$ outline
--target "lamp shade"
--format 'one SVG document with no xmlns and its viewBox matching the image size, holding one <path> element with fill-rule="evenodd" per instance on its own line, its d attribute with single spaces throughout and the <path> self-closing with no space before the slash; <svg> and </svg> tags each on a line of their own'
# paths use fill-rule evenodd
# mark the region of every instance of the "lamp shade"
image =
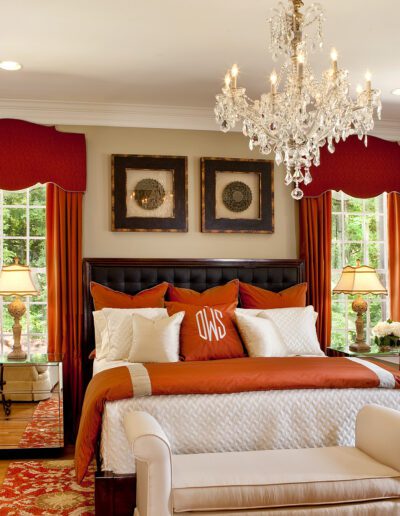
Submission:
<svg viewBox="0 0 400 516">
<path fill-rule="evenodd" d="M 39 293 L 36 287 L 35 287 L 30 267 L 19 264 L 16 258 L 13 265 L 3 267 L 0 273 L 0 295 L 4 296 L 13 295 L 27 296 L 28 295 L 38 295 Z"/>
<path fill-rule="evenodd" d="M 333 290 L 333 293 L 356 294 L 387 294 L 387 290 L 382 284 L 374 268 L 364 265 L 360 265 L 358 261 L 356 266 L 347 266 L 343 268 L 340 278 L 336 286 Z"/>
</svg>

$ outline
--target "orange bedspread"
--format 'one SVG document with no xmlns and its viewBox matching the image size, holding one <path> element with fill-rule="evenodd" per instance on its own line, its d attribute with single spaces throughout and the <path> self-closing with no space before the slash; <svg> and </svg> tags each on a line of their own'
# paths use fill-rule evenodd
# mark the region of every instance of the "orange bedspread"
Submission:
<svg viewBox="0 0 400 516">
<path fill-rule="evenodd" d="M 215 394 L 267 390 L 313 389 L 331 388 L 335 389 L 352 388 L 375 388 L 380 386 L 380 380 L 377 374 L 363 365 L 345 358 L 323 358 L 290 357 L 286 358 L 245 358 L 198 362 L 185 362 L 158 364 L 145 364 L 151 386 L 151 395 L 206 394 Z M 123 366 L 104 371 L 94 376 L 86 391 L 76 445 L 75 462 L 77 481 L 81 482 L 94 455 L 97 440 L 99 436 L 104 403 L 135 396 L 130 373 L 127 367 Z M 390 370 L 394 377 L 394 388 L 400 388 L 400 374 L 379 364 L 382 368 Z"/>
</svg>

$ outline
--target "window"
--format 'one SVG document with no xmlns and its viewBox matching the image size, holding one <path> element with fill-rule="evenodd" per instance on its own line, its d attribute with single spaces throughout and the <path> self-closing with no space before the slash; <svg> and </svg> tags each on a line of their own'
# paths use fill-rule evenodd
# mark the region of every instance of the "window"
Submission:
<svg viewBox="0 0 400 516">
<path fill-rule="evenodd" d="M 383 194 L 375 198 L 365 199 L 353 198 L 341 192 L 332 192 L 332 288 L 337 284 L 342 268 L 346 265 L 356 265 L 356 261 L 360 258 L 361 263 L 376 268 L 383 285 L 387 285 L 387 205 L 387 195 Z M 355 296 L 342 295 L 332 295 L 332 333 L 331 344 L 336 347 L 340 347 L 353 341 L 355 337 L 355 323 L 356 315 L 353 311 L 351 305 Z M 387 296 L 365 296 L 368 301 L 369 309 L 366 315 L 366 334 L 367 342 L 371 335 L 371 329 L 378 321 L 388 319 L 388 301 Z"/>
<path fill-rule="evenodd" d="M 36 186 L 22 191 L 10 191 L 0 190 L 0 264 L 8 265 L 13 263 L 13 259 L 16 255 L 20 259 L 21 263 L 30 265 L 35 277 L 40 292 L 38 296 L 24 298 L 27 309 L 26 313 L 21 321 L 22 327 L 21 343 L 26 351 L 46 353 L 47 349 L 47 294 L 45 233 L 46 229 L 45 218 L 46 192 L 45 186 Z M 0 296 L 1 348 L 1 353 L 8 353 L 12 346 L 12 330 L 13 320 L 9 314 L 7 307 L 12 298 Z"/>
</svg>

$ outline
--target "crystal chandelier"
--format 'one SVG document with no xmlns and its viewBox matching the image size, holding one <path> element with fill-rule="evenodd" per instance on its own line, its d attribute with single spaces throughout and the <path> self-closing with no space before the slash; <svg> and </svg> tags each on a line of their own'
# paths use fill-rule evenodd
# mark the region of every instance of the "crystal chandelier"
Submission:
<svg viewBox="0 0 400 516">
<path fill-rule="evenodd" d="M 338 54 L 334 48 L 331 53 L 331 67 L 317 80 L 308 62 L 309 54 L 318 48 L 322 49 L 322 23 L 324 19 L 321 4 L 313 4 L 302 12 L 303 0 L 289 0 L 286 7 L 281 1 L 269 21 L 271 32 L 270 48 L 274 61 L 281 55 L 285 56 L 285 62 L 278 73 L 274 70 L 270 77 L 270 91 L 261 95 L 260 100 L 252 100 L 246 94 L 245 88 L 237 86 L 239 70 L 236 64 L 227 72 L 222 93 L 216 96 L 215 115 L 222 131 L 226 132 L 234 128 L 237 122 L 242 121 L 244 135 L 248 136 L 250 149 L 258 146 L 262 154 L 274 153 L 277 165 L 284 163 L 286 170 L 285 185 L 293 185 L 291 196 L 297 200 L 303 198 L 302 183 L 306 185 L 312 181 L 310 167 L 320 165 L 320 148 L 327 144 L 331 154 L 336 150 L 334 144 L 354 134 L 367 143 L 367 133 L 373 129 L 375 109 L 380 120 L 381 112 L 380 90 L 372 89 L 371 74 L 367 71 L 365 88 L 358 85 L 356 99 L 351 98 L 347 71 L 338 67 Z"/>
</svg>

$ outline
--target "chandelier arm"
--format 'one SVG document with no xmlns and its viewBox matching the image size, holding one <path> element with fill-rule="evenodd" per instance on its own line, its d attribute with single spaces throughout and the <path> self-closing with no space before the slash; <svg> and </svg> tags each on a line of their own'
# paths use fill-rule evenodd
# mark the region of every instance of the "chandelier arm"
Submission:
<svg viewBox="0 0 400 516">
<path fill-rule="evenodd" d="M 252 124 L 253 124 L 254 128 L 258 130 L 258 132 L 262 132 L 267 135 L 268 138 L 274 142 L 272 143 L 277 143 L 281 140 L 276 135 L 269 130 L 268 130 L 266 126 L 262 125 L 261 124 L 259 120 L 255 117 L 253 117 L 248 113 L 244 113 L 238 112 L 238 114 L 243 122 L 244 122 L 249 119 Z"/>
</svg>

